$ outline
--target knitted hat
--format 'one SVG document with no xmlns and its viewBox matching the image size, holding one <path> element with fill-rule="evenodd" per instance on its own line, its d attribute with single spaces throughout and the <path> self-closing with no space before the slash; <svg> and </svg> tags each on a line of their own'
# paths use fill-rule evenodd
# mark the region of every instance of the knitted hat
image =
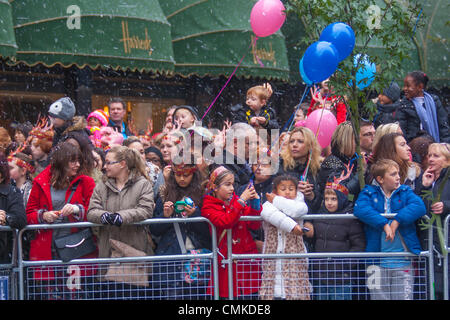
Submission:
<svg viewBox="0 0 450 320">
<path fill-rule="evenodd" d="M 399 86 L 396 82 L 392 81 L 390 85 L 383 90 L 383 95 L 384 95 L 394 102 L 396 102 L 400 97 L 400 93 L 401 91 Z"/>
<path fill-rule="evenodd" d="M 55 118 L 59 118 L 68 121 L 66 120 L 71 120 L 74 116 L 76 111 L 75 106 L 72 100 L 68 97 L 63 97 L 56 101 L 52 104 L 50 106 L 48 112 L 49 115 Z"/>
<path fill-rule="evenodd" d="M 103 110 L 99 109 L 97 109 L 89 114 L 87 118 L 87 120 L 88 122 L 90 118 L 93 117 L 99 120 L 102 126 L 107 126 L 109 121 L 109 117 L 108 116 Z"/>
<path fill-rule="evenodd" d="M 186 109 L 191 112 L 192 115 L 194 116 L 195 120 L 200 120 L 198 116 L 197 112 L 194 108 L 194 107 L 186 105 L 182 105 L 177 107 L 176 108 L 173 113 L 172 122 L 175 123 L 175 115 L 178 110 L 182 109 Z"/>
</svg>

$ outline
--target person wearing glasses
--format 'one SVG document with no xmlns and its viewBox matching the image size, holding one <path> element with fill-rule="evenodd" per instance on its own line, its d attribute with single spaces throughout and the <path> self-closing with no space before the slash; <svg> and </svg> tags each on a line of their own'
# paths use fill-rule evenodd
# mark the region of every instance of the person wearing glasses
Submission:
<svg viewBox="0 0 450 320">
<path fill-rule="evenodd" d="M 95 187 L 89 206 L 87 217 L 89 222 L 105 225 L 98 230 L 99 258 L 116 258 L 120 250 L 114 244 L 128 248 L 134 252 L 140 251 L 144 255 L 153 255 L 153 243 L 145 226 L 134 224 L 152 218 L 154 206 L 153 186 L 148 175 L 145 163 L 140 153 L 134 149 L 123 146 L 114 146 L 108 152 L 104 163 L 106 172 L 101 181 Z M 107 273 L 103 268 L 99 273 L 101 284 L 100 294 L 102 299 L 144 298 L 146 291 L 139 290 L 148 286 L 148 279 L 143 282 L 120 281 L 117 277 L 107 277 Z M 147 273 L 141 268 L 140 275 L 147 277 Z"/>
<path fill-rule="evenodd" d="M 371 154 L 372 152 L 373 143 L 375 134 L 375 128 L 372 122 L 363 120 L 360 124 L 360 136 L 359 134 L 361 152 L 363 156 L 365 158 Z"/>
</svg>

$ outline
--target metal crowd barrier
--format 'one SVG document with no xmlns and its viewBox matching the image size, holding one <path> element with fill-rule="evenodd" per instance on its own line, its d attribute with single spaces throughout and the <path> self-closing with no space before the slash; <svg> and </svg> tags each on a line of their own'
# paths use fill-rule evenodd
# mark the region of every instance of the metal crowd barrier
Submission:
<svg viewBox="0 0 450 320">
<path fill-rule="evenodd" d="M 19 299 L 71 299 L 95 300 L 122 299 L 210 299 L 211 295 L 205 291 L 210 289 L 214 298 L 218 300 L 218 288 L 210 284 L 210 273 L 214 278 L 214 283 L 218 284 L 217 271 L 217 240 L 215 228 L 208 219 L 202 217 L 186 218 L 149 219 L 135 224 L 144 227 L 151 224 L 170 223 L 207 223 L 211 226 L 212 252 L 193 255 L 189 254 L 134 257 L 83 259 L 75 259 L 65 263 L 60 260 L 32 261 L 24 261 L 21 253 L 18 258 L 19 282 Z M 87 222 L 78 223 L 29 225 L 20 231 L 18 245 L 19 252 L 23 251 L 22 235 L 27 231 L 50 229 L 93 227 L 104 227 L 106 226 Z M 204 277 L 193 280 L 185 277 L 188 267 L 210 269 L 206 281 Z M 33 276 L 33 272 L 40 272 L 40 280 L 36 280 Z"/>
<path fill-rule="evenodd" d="M 218 267 L 218 254 L 216 229 L 208 219 L 202 217 L 192 218 L 149 219 L 136 224 L 144 227 L 151 224 L 164 223 L 189 223 L 208 222 L 212 235 L 212 252 L 193 256 L 189 254 L 158 256 L 85 259 L 78 259 L 65 263 L 59 260 L 33 261 L 23 260 L 23 239 L 24 232 L 42 229 L 97 227 L 101 228 L 106 226 L 87 222 L 66 224 L 56 224 L 30 225 L 15 233 L 17 241 L 17 266 L 13 263 L 3 266 L 13 274 L 18 274 L 18 281 L 13 281 L 18 288 L 18 294 L 13 292 L 9 297 L 21 299 L 153 299 L 219 299 L 219 290 Z M 243 289 L 255 293 L 245 298 L 263 299 L 270 298 L 274 295 L 262 290 L 265 278 L 272 273 L 272 278 L 277 276 L 277 271 L 273 268 L 277 260 L 288 261 L 295 270 L 299 269 L 307 272 L 289 274 L 287 278 L 295 283 L 303 283 L 302 287 L 292 287 L 291 291 L 299 293 L 298 299 L 321 299 L 324 288 L 328 295 L 340 299 L 344 296 L 351 299 L 370 299 L 369 287 L 380 281 L 380 273 L 376 266 L 380 259 L 395 258 L 411 258 L 414 274 L 413 299 L 435 299 L 433 287 L 434 281 L 434 269 L 432 241 L 433 233 L 431 227 L 428 231 L 428 247 L 417 256 L 410 253 L 335 252 L 328 253 L 268 254 L 235 254 L 228 250 L 228 256 L 222 260 L 222 265 L 228 265 L 229 281 L 229 299 L 240 298 L 233 296 L 233 263 L 237 264 L 237 274 L 248 271 L 248 265 L 258 265 L 259 270 L 252 275 L 257 286 L 248 288 L 242 288 L 243 283 L 238 283 L 238 291 Z M 197 265 L 207 264 L 214 283 L 206 282 L 186 285 L 179 276 L 185 274 L 186 262 L 197 261 Z M 320 215 L 305 215 L 302 220 L 331 219 L 357 219 L 352 215 L 333 214 Z M 33 272 L 51 270 L 53 277 L 48 283 L 43 284 L 33 278 Z M 106 281 L 99 279 L 112 268 L 116 270 L 122 282 L 113 277 Z M 262 217 L 240 217 L 244 221 L 262 221 Z M 227 231 L 228 248 L 232 248 L 231 230 Z M 324 279 L 321 268 L 333 265 L 333 270 L 324 269 L 328 274 Z M 142 273 L 126 273 L 130 270 L 142 270 Z M 445 222 L 445 231 L 448 236 L 448 218 Z M 7 227 L 1 227 L 0 231 L 12 231 Z M 90 275 L 80 277 L 80 270 Z M 448 276 L 443 283 L 448 287 Z M 212 291 L 212 296 L 206 293 L 206 290 Z M 383 215 L 390 218 L 396 215 Z"/>
<path fill-rule="evenodd" d="M 246 293 L 246 299 L 272 299 L 275 291 L 270 286 L 279 281 L 280 269 L 276 270 L 276 261 L 281 259 L 282 263 L 288 264 L 286 268 L 290 271 L 283 274 L 284 282 L 293 299 L 338 299 L 366 300 L 373 299 L 383 299 L 380 295 L 383 290 L 391 290 L 391 296 L 397 296 L 401 300 L 403 292 L 400 288 L 396 290 L 394 284 L 385 284 L 386 278 L 383 269 L 377 266 L 388 259 L 402 258 L 411 259 L 414 284 L 410 284 L 414 291 L 407 296 L 413 299 L 435 299 L 433 287 L 434 281 L 434 272 L 432 248 L 432 232 L 431 227 L 428 232 L 429 245 L 427 250 L 421 252 L 419 256 L 406 252 L 381 253 L 361 252 L 337 252 L 285 254 L 233 254 L 229 249 L 227 259 L 222 260 L 222 264 L 228 264 L 228 278 L 229 298 L 234 300 L 233 291 L 233 271 L 232 264 L 236 263 L 238 283 L 238 292 Z M 354 216 L 349 214 L 315 214 L 303 216 L 301 220 L 334 219 L 358 219 Z M 262 221 L 261 217 L 248 217 L 241 217 L 241 221 Z M 232 240 L 231 229 L 227 233 L 228 248 L 232 248 Z M 239 282 L 239 272 L 247 273 L 243 278 L 251 278 L 252 282 L 247 280 Z M 252 268 L 258 270 L 249 276 L 248 270 Z M 396 214 L 384 214 L 385 217 L 392 218 Z M 246 284 L 250 283 L 250 287 L 242 287 Z"/>
<path fill-rule="evenodd" d="M 449 235 L 449 230 L 450 214 L 449 216 L 448 214 L 443 223 L 444 225 L 444 237 L 446 245 L 446 249 L 447 253 L 448 254 L 444 255 L 443 262 L 443 296 L 444 300 L 449 300 L 449 275 L 448 277 L 449 269 L 449 258 L 450 250 L 448 241 Z"/>
<path fill-rule="evenodd" d="M 12 244 L 11 261 L 8 263 L 0 263 L 0 300 L 6 300 L 17 299 L 17 268 L 17 255 L 18 257 L 17 247 L 18 231 L 7 226 L 0 226 L 0 232 L 12 233 L 12 238 L 6 241 L 12 240 Z"/>
</svg>

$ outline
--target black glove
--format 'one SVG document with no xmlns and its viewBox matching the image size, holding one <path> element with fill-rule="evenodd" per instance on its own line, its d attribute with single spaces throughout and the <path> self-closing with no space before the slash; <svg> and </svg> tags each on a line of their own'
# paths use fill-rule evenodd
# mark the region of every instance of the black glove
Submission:
<svg viewBox="0 0 450 320">
<path fill-rule="evenodd" d="M 101 223 L 106 225 L 110 225 L 121 226 L 121 225 L 123 222 L 123 220 L 121 216 L 117 213 L 113 213 L 105 212 L 101 217 Z"/>
</svg>

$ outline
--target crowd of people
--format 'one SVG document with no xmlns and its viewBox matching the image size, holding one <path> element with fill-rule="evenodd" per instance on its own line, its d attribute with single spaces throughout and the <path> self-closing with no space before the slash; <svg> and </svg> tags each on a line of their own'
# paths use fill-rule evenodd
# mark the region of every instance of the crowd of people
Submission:
<svg viewBox="0 0 450 320">
<path fill-rule="evenodd" d="M 135 223 L 154 218 L 205 217 L 216 227 L 219 270 L 219 297 L 228 298 L 228 265 L 221 262 L 228 254 L 226 231 L 231 229 L 233 253 L 260 254 L 323 252 L 407 252 L 417 255 L 426 248 L 426 234 L 416 227 L 421 216 L 435 214 L 445 217 L 450 211 L 450 186 L 447 169 L 450 164 L 450 137 L 447 112 L 437 96 L 426 93 L 427 77 L 423 72 L 415 71 L 405 75 L 403 92 L 395 81 L 379 94 L 377 101 L 378 112 L 373 121 L 362 121 L 359 136 L 363 162 L 357 160 L 355 133 L 342 99 L 325 80 L 310 102 L 303 104 L 295 114 L 295 126 L 273 143 L 274 130 L 267 136 L 260 132 L 282 127 L 270 102 L 272 89 L 269 83 L 250 88 L 247 93 L 246 106 L 236 111 L 236 116 L 215 131 L 203 127 L 196 109 L 190 105 L 175 106 L 168 110 L 163 130 L 153 134 L 151 122 L 147 131 L 136 132 L 133 125 L 125 122 L 126 104 L 121 98 L 111 98 L 107 111 L 95 110 L 86 117 L 76 115 L 76 108 L 70 97 L 61 98 L 50 105 L 47 117 L 41 117 L 34 126 L 29 123 L 15 125 L 13 139 L 3 127 L 0 133 L 0 189 L 1 197 L 0 224 L 20 229 L 27 225 L 88 222 L 105 225 L 93 231 L 94 246 L 80 258 L 108 258 L 122 256 L 125 250 L 140 255 L 175 255 L 201 249 L 211 250 L 211 231 L 207 223 L 157 223 L 145 227 Z M 233 295 L 240 298 L 289 299 L 316 299 L 352 299 L 352 279 L 342 270 L 337 270 L 332 259 L 323 264 L 308 265 L 308 259 L 274 259 L 242 265 L 233 263 Z M 373 299 L 413 299 L 414 265 L 408 257 L 380 261 L 384 285 L 369 292 Z M 32 261 L 62 259 L 60 241 L 82 230 L 78 228 L 44 229 L 26 235 L 24 259 Z M 304 119 L 316 108 L 326 108 L 335 114 L 339 123 L 327 148 L 321 147 L 312 131 L 304 126 Z M 181 297 L 186 287 L 173 280 L 178 266 L 154 263 L 152 280 L 167 297 Z M 96 275 L 108 293 L 134 287 L 117 273 L 80 265 L 80 278 Z M 437 298 L 443 297 L 441 248 L 435 235 L 435 289 Z M 51 281 L 57 276 L 51 267 L 34 268 L 33 281 L 42 283 Z M 354 214 L 358 219 L 349 220 L 335 219 L 304 220 L 302 216 L 316 214 Z M 0 251 L 3 262 L 11 258 L 11 243 L 3 231 Z M 421 197 L 426 190 L 436 196 L 440 192 L 439 201 Z M 362 162 L 365 182 L 363 189 L 357 170 Z M 261 216 L 263 220 L 242 221 L 242 216 Z M 42 286 L 49 296 L 55 288 Z M 386 218 L 382 213 L 396 213 L 394 218 Z M 314 280 L 308 277 L 310 270 L 315 272 Z M 395 281 L 397 290 L 390 291 Z M 206 294 L 212 294 L 210 285 Z"/>
</svg>

